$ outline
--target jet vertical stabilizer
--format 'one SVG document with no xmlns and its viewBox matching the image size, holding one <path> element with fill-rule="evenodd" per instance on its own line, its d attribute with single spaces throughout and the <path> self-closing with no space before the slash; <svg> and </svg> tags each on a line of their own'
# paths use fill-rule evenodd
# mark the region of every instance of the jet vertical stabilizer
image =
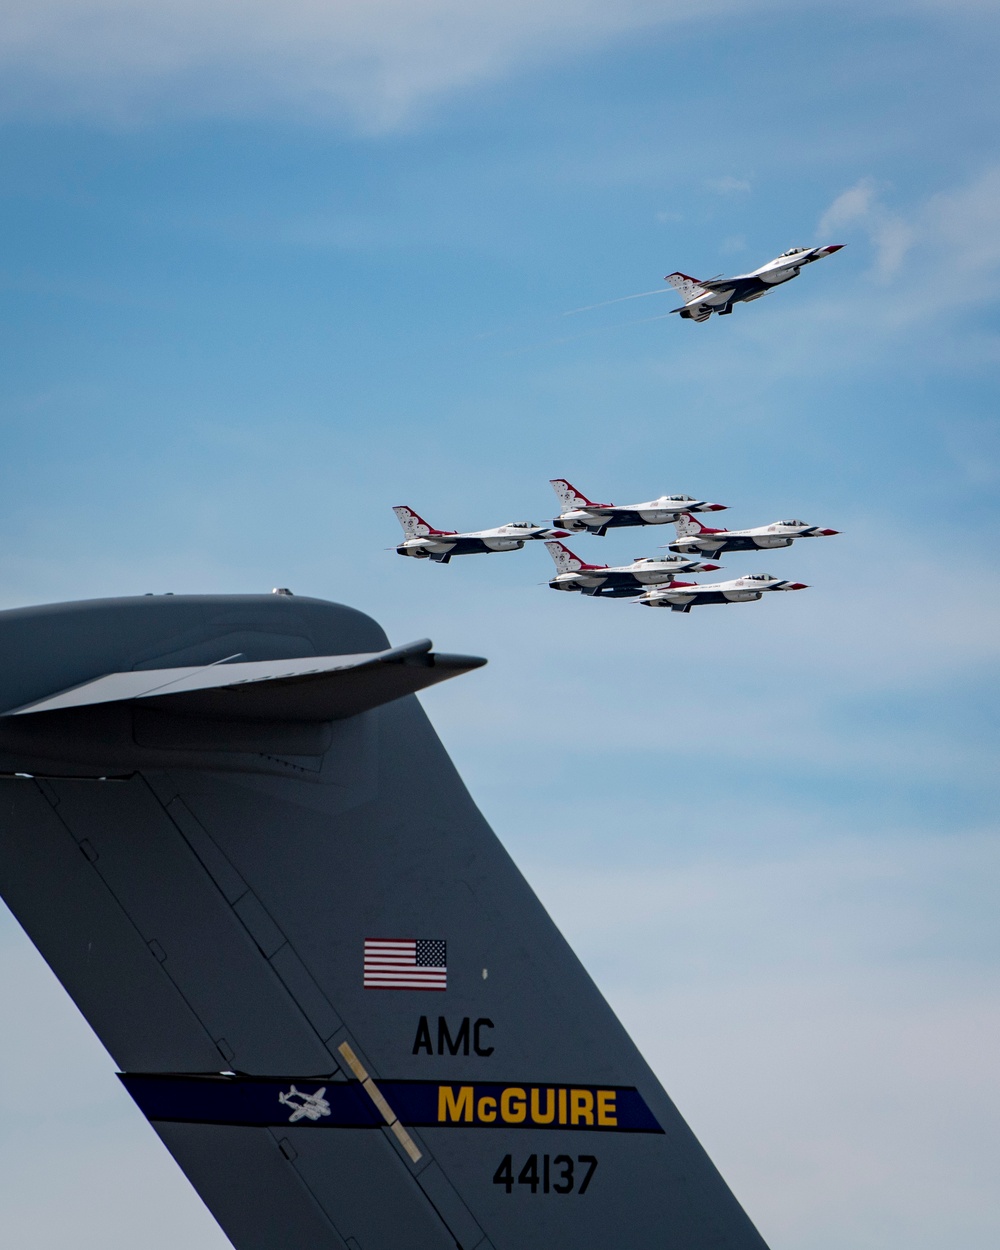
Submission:
<svg viewBox="0 0 1000 1250">
<path fill-rule="evenodd" d="M 393 648 L 375 621 L 345 606 L 283 595 L 142 597 L 0 611 L 0 893 L 120 1067 L 124 1085 L 238 1250 L 764 1250 L 760 1236 L 475 805 L 413 692 L 483 664 L 479 658 L 436 654 L 426 640 Z"/>
</svg>

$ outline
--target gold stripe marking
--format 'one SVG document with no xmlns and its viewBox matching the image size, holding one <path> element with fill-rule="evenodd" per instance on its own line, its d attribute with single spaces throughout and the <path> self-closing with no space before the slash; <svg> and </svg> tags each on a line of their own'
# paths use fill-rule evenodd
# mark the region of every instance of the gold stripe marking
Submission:
<svg viewBox="0 0 1000 1250">
<path fill-rule="evenodd" d="M 361 1082 L 362 1086 L 382 1115 L 385 1121 L 413 1163 L 417 1163 L 422 1157 L 422 1153 L 394 1113 L 384 1097 L 348 1043 L 344 1042 L 338 1048 L 339 1052 L 356 1078 Z"/>
</svg>

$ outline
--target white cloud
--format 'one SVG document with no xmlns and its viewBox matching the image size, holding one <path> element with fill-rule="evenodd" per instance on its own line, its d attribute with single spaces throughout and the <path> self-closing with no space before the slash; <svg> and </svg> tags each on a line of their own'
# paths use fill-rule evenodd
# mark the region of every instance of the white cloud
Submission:
<svg viewBox="0 0 1000 1250">
<path fill-rule="evenodd" d="M 817 229 L 823 238 L 842 231 L 866 233 L 875 252 L 877 276 L 887 283 L 893 279 L 917 314 L 930 310 L 941 311 L 958 305 L 980 304 L 996 298 L 1000 276 L 1000 166 L 989 166 L 964 185 L 932 195 L 905 215 L 892 209 L 886 204 L 887 190 L 868 177 L 839 195 L 822 216 Z"/>
<path fill-rule="evenodd" d="M 496 78 L 538 58 L 568 55 L 642 27 L 736 10 L 767 8 L 774 0 L 625 0 L 613 6 L 592 0 L 398 0 L 204 0 L 37 0 L 29 5 L 7 4 L 0 12 L 0 62 L 8 83 L 0 92 L 0 109 L 95 114 L 126 124 L 165 113 L 204 112 L 227 114 L 283 107 L 310 114 L 348 113 L 364 126 L 375 128 L 397 125 L 418 105 L 444 92 Z"/>
<path fill-rule="evenodd" d="M 865 178 L 839 196 L 821 218 L 818 230 L 823 239 L 837 234 L 845 228 L 860 227 L 868 233 L 876 253 L 876 271 L 881 278 L 886 279 L 894 275 L 917 240 L 918 232 L 916 228 L 888 210 L 879 198 L 878 188 L 873 178 Z"/>
</svg>

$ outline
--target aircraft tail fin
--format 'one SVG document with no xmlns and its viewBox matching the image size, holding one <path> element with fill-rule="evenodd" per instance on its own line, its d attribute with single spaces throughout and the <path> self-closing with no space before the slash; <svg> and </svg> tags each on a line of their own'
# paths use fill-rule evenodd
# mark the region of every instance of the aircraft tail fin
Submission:
<svg viewBox="0 0 1000 1250">
<path fill-rule="evenodd" d="M 597 567 L 583 561 L 561 542 L 557 541 L 547 541 L 545 545 L 553 560 L 558 573 L 576 572 Z"/>
<path fill-rule="evenodd" d="M 590 500 L 565 479 L 552 479 L 550 483 L 558 499 L 563 512 L 595 505 L 594 501 Z"/>
<path fill-rule="evenodd" d="M 444 533 L 432 527 L 421 517 L 410 508 L 406 506 L 394 506 L 393 511 L 400 523 L 406 538 L 425 537 Z"/>
<path fill-rule="evenodd" d="M 700 296 L 708 295 L 709 291 L 695 278 L 680 272 L 675 272 L 666 276 L 665 280 L 679 293 L 686 303 Z"/>
<path fill-rule="evenodd" d="M 693 536 L 695 537 L 714 532 L 700 522 L 690 512 L 683 512 L 675 522 L 675 529 L 678 538 Z"/>
<path fill-rule="evenodd" d="M 353 657 L 359 679 L 403 671 L 426 652 L 423 642 L 390 656 L 382 629 L 358 611 L 302 597 L 148 597 L 0 612 L 0 708 L 35 704 L 51 690 L 102 680 L 158 682 L 171 664 L 201 666 L 238 648 L 268 671 L 224 691 L 231 704 L 155 710 L 129 690 L 91 687 L 76 706 L 0 718 L 0 893 L 114 1057 L 132 1098 L 200 1193 L 237 1250 L 407 1249 L 640 1250 L 766 1250 L 765 1244 L 473 801 L 417 699 L 404 694 L 318 727 L 241 720 L 240 700 L 270 689 L 296 696 L 351 673 L 310 674 L 330 657 Z M 227 664 L 198 674 L 199 694 L 219 695 Z"/>
</svg>

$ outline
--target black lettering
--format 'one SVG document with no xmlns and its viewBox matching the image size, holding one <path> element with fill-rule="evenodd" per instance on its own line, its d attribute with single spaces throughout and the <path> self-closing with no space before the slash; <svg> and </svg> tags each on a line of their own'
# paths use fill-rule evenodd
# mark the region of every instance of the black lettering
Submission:
<svg viewBox="0 0 1000 1250">
<path fill-rule="evenodd" d="M 455 1038 L 452 1039 L 445 1017 L 439 1017 L 438 1026 L 438 1054 L 443 1056 L 445 1045 L 452 1056 L 458 1055 L 461 1046 L 463 1055 L 469 1056 L 470 1036 L 470 1021 L 468 1017 L 464 1017 Z"/>
<path fill-rule="evenodd" d="M 512 1156 L 508 1154 L 503 1159 L 497 1169 L 493 1177 L 493 1184 L 504 1184 L 508 1196 L 512 1191 L 513 1183 L 512 1160 Z"/>
<path fill-rule="evenodd" d="M 530 1186 L 532 1194 L 536 1193 L 538 1188 L 539 1180 L 537 1164 L 537 1155 L 531 1154 L 519 1174 L 517 1179 L 519 1184 L 526 1184 Z"/>
<path fill-rule="evenodd" d="M 585 1193 L 597 1166 L 598 1161 L 595 1156 L 578 1156 L 578 1161 L 582 1164 L 589 1164 L 588 1169 L 578 1189 L 578 1193 L 581 1195 Z"/>
<path fill-rule="evenodd" d="M 488 1057 L 494 1053 L 494 1046 L 483 1047 L 481 1044 L 482 1040 L 481 1031 L 484 1029 L 493 1029 L 494 1027 L 492 1020 L 485 1018 L 480 1018 L 476 1020 L 473 1031 L 473 1047 L 476 1054 L 483 1057 Z"/>
<path fill-rule="evenodd" d="M 425 1015 L 420 1018 L 411 1054 L 415 1055 L 425 1050 L 427 1054 L 433 1054 L 433 1046 L 427 1018 Z"/>
<path fill-rule="evenodd" d="M 573 1179 L 574 1165 L 571 1157 L 564 1155 L 557 1155 L 553 1160 L 553 1164 L 557 1167 L 562 1164 L 562 1183 L 555 1183 L 552 1187 L 555 1193 L 568 1194 L 573 1190 Z"/>
</svg>

